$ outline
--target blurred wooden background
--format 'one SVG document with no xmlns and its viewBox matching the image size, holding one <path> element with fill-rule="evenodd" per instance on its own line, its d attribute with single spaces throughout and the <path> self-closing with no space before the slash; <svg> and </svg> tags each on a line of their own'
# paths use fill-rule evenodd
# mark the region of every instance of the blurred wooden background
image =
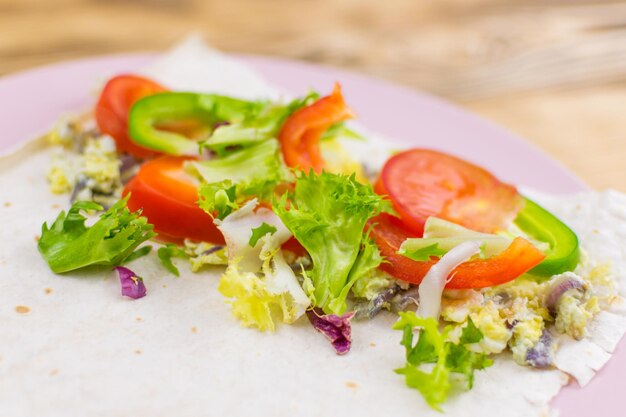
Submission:
<svg viewBox="0 0 626 417">
<path fill-rule="evenodd" d="M 0 75 L 67 59 L 111 53 L 165 49 L 191 31 L 203 32 L 208 41 L 222 50 L 280 56 L 348 68 L 439 95 L 504 126 L 545 150 L 596 188 L 612 187 L 626 192 L 626 73 L 626 1 L 537 0 L 119 0 L 0 0 Z"/>
</svg>

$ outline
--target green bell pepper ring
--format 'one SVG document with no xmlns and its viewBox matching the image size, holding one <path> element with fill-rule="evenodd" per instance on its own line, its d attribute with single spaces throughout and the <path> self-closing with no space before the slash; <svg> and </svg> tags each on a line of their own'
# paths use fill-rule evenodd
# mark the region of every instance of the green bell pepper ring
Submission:
<svg viewBox="0 0 626 417">
<path fill-rule="evenodd" d="M 246 114 L 262 105 L 262 102 L 253 102 L 219 95 L 175 92 L 166 92 L 145 97 L 134 104 L 129 114 L 129 135 L 134 142 L 141 146 L 171 155 L 197 155 L 199 151 L 199 143 L 178 133 L 157 129 L 158 124 L 184 120 L 196 120 L 210 127 L 221 122 L 236 122 L 244 118 Z"/>
<path fill-rule="evenodd" d="M 578 265 L 580 253 L 577 235 L 566 225 L 555 216 L 528 198 L 525 198 L 525 206 L 518 214 L 514 222 L 521 230 L 529 236 L 539 241 L 549 243 L 549 248 L 546 253 L 546 258 L 538 265 L 529 271 L 532 274 L 543 276 L 550 276 L 573 270 Z"/>
</svg>

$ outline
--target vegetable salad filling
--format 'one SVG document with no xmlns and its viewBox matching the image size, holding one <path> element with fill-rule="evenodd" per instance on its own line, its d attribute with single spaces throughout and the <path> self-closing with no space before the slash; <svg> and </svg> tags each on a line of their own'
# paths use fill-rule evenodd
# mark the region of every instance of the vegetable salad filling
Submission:
<svg viewBox="0 0 626 417">
<path fill-rule="evenodd" d="M 116 76 L 104 86 L 95 109 L 95 122 L 88 116 L 62 119 L 47 137 L 55 150 L 48 174 L 51 193 L 67 193 L 72 206 L 49 226 L 44 223 L 38 249 L 53 271 L 59 274 L 87 267 L 117 268 L 123 295 L 134 299 L 149 296 L 143 279 L 121 264 L 152 252 L 145 242 L 153 240 L 164 274 L 180 275 L 181 261 L 195 274 L 214 267 L 223 268 L 218 287 L 233 315 L 243 326 L 273 332 L 279 324 L 306 320 L 330 341 L 337 354 L 347 354 L 353 342 L 351 328 L 355 321 L 375 319 L 384 309 L 399 316 L 393 328 L 402 331 L 401 343 L 406 349 L 405 365 L 396 369 L 408 386 L 417 390 L 431 407 L 440 410 L 455 385 L 471 390 L 475 373 L 492 365 L 491 356 L 508 350 L 519 365 L 540 368 L 553 367 L 560 333 L 577 340 L 584 338 L 595 315 L 609 306 L 616 292 L 610 266 L 597 264 L 580 250 L 577 235 L 555 216 L 485 170 L 461 159 L 434 150 L 412 149 L 393 154 L 377 174 L 363 168 L 343 146 L 341 141 L 362 139 L 343 123 L 354 116 L 337 84 L 327 97 L 312 93 L 289 102 L 250 101 L 218 95 L 175 92 L 139 76 Z"/>
</svg>

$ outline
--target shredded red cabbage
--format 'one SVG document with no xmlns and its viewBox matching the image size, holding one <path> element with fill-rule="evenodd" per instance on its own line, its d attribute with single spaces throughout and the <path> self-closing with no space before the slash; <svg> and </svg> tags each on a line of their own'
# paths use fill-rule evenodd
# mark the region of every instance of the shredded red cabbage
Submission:
<svg viewBox="0 0 626 417">
<path fill-rule="evenodd" d="M 557 306 L 560 299 L 567 291 L 573 289 L 583 291 L 584 287 L 580 278 L 573 274 L 569 273 L 566 273 L 554 279 L 554 282 L 552 283 L 545 301 L 545 305 L 553 316 L 556 316 Z"/>
<path fill-rule="evenodd" d="M 142 278 L 138 276 L 132 271 L 130 269 L 123 267 L 119 266 L 115 268 L 118 273 L 120 281 L 121 287 L 121 291 L 122 295 L 135 299 L 141 298 L 145 296 L 147 291 Z"/>
<path fill-rule="evenodd" d="M 331 314 L 325 315 L 321 309 L 315 308 L 306 312 L 308 318 L 315 329 L 323 334 L 329 339 L 337 354 L 340 355 L 348 353 L 351 346 L 351 328 L 350 321 L 354 316 L 356 312 L 348 312 L 341 316 Z"/>
<path fill-rule="evenodd" d="M 553 362 L 552 351 L 553 338 L 550 332 L 546 329 L 544 329 L 541 337 L 537 343 L 526 352 L 526 362 L 531 366 L 538 368 L 545 368 L 551 366 Z"/>
</svg>

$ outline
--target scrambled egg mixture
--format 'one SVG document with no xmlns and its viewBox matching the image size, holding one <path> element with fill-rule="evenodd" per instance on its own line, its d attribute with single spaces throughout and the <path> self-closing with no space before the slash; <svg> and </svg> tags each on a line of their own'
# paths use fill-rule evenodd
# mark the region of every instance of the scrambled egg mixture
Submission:
<svg viewBox="0 0 626 417">
<path fill-rule="evenodd" d="M 107 206 L 115 202 L 121 195 L 122 185 L 120 168 L 121 162 L 117 154 L 114 140 L 107 135 L 102 135 L 94 129 L 89 127 L 89 122 L 84 122 L 79 119 L 64 118 L 58 122 L 54 129 L 47 136 L 48 142 L 56 148 L 52 157 L 52 162 L 47 174 L 51 192 L 59 194 L 71 193 L 71 201 L 88 200 Z"/>
<path fill-rule="evenodd" d="M 472 350 L 489 354 L 500 353 L 508 347 L 511 351 L 516 362 L 522 365 L 533 365 L 529 353 L 545 340 L 546 334 L 557 333 L 566 334 L 578 340 L 586 336 L 588 323 L 599 310 L 601 306 L 609 304 L 616 292 L 608 265 L 596 265 L 583 257 L 580 264 L 575 271 L 555 276 L 545 282 L 537 282 L 533 277 L 526 275 L 504 285 L 478 290 L 445 290 L 442 302 L 442 319 L 456 326 L 450 337 L 459 336 L 469 317 L 485 336 L 480 342 L 470 346 Z M 552 352 L 557 348 L 556 344 L 551 344 L 550 348 Z"/>
</svg>

